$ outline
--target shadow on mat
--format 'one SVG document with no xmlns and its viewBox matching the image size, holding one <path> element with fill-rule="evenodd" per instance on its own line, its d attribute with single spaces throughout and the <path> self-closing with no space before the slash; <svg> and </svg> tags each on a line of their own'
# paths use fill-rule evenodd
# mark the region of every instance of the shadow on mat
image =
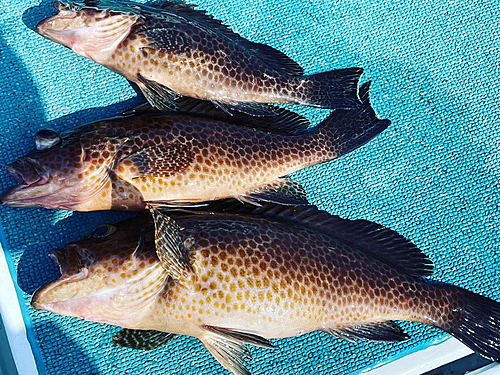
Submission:
<svg viewBox="0 0 500 375">
<path fill-rule="evenodd" d="M 55 324 L 51 322 L 45 322 L 40 324 L 34 325 L 34 330 L 37 337 L 37 342 L 42 352 L 48 353 L 44 357 L 44 363 L 47 374 L 56 373 L 59 375 L 72 375 L 76 374 L 83 375 L 96 375 L 101 374 L 94 363 L 92 357 L 85 353 L 79 345 L 66 334 Z"/>
</svg>

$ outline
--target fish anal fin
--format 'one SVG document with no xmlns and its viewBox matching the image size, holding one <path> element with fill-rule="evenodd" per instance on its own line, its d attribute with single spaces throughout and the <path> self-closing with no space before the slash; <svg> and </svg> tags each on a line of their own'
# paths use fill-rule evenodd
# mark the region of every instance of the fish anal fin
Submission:
<svg viewBox="0 0 500 375">
<path fill-rule="evenodd" d="M 226 328 L 203 325 L 203 334 L 199 338 L 212 355 L 216 358 L 221 365 L 229 371 L 237 375 L 251 375 L 245 365 L 245 359 L 251 360 L 251 355 L 249 349 L 244 345 L 245 343 L 252 344 L 268 348 L 273 348 L 272 344 L 267 340 L 259 336 Z"/>
<path fill-rule="evenodd" d="M 171 277 L 182 284 L 192 276 L 192 267 L 189 261 L 186 247 L 180 233 L 180 229 L 175 221 L 155 208 L 150 207 L 155 227 L 155 243 L 157 255 L 163 267 Z"/>
<path fill-rule="evenodd" d="M 153 330 L 121 329 L 113 338 L 113 343 L 118 346 L 141 350 L 152 350 L 164 345 L 176 337 L 175 334 Z"/>
<path fill-rule="evenodd" d="M 237 197 L 241 201 L 252 203 L 256 205 L 262 205 L 258 202 L 267 202 L 285 205 L 301 205 L 308 204 L 305 191 L 299 183 L 287 178 L 281 178 Z"/>
<path fill-rule="evenodd" d="M 323 329 L 324 331 L 337 337 L 350 341 L 354 341 L 355 339 L 359 339 L 384 342 L 403 341 L 407 340 L 409 337 L 394 321 L 381 322 L 355 325 L 339 328 L 341 327 Z"/>
<path fill-rule="evenodd" d="M 138 85 L 147 100 L 151 105 L 159 110 L 164 111 L 177 111 L 178 109 L 175 99 L 180 96 L 179 94 L 165 86 L 158 83 L 154 81 L 147 79 L 139 73 L 137 75 Z"/>
<path fill-rule="evenodd" d="M 115 168 L 118 172 L 119 176 L 128 180 L 147 176 L 166 177 L 181 173 L 186 170 L 192 162 L 194 158 L 193 154 L 187 145 L 177 142 L 171 142 L 166 144 L 155 146 L 145 147 L 137 151 L 118 161 Z"/>
<path fill-rule="evenodd" d="M 240 331 L 228 328 L 219 327 L 207 325 L 203 325 L 202 328 L 207 331 L 214 333 L 227 340 L 237 342 L 249 344 L 271 349 L 275 348 L 271 342 L 264 338 L 260 336 L 251 333 L 245 332 Z"/>
</svg>

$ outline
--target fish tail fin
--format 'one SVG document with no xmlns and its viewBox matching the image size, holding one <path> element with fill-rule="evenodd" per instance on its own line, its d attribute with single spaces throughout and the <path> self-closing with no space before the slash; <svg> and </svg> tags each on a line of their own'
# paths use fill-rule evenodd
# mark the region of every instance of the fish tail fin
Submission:
<svg viewBox="0 0 500 375">
<path fill-rule="evenodd" d="M 322 108 L 339 109 L 347 109 L 359 107 L 361 103 L 358 96 L 358 85 L 360 77 L 363 72 L 363 68 L 348 68 L 344 69 L 334 70 L 295 78 L 308 87 L 307 97 L 299 103 Z M 299 92 L 302 90 L 296 90 Z"/>
<path fill-rule="evenodd" d="M 446 319 L 435 325 L 439 328 L 445 330 L 475 352 L 488 359 L 498 362 L 500 361 L 500 303 L 491 299 L 457 287 L 454 287 L 449 296 L 455 300 Z"/>
<path fill-rule="evenodd" d="M 317 131 L 321 141 L 325 144 L 331 144 L 331 150 L 337 158 L 348 153 L 363 145 L 375 137 L 390 125 L 390 121 L 385 119 L 378 119 L 369 101 L 369 89 L 371 82 L 367 82 L 360 87 L 359 92 L 359 97 L 361 101 L 361 105 L 354 109 L 348 110 L 336 110 L 318 126 Z"/>
</svg>

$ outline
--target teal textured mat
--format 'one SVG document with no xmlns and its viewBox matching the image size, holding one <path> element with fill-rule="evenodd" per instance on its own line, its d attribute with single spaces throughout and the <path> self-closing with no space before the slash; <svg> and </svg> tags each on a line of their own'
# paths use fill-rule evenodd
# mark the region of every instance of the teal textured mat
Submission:
<svg viewBox="0 0 500 375">
<path fill-rule="evenodd" d="M 415 242 L 436 264 L 434 279 L 453 283 L 500 300 L 500 112 L 498 101 L 500 94 L 500 4 L 496 1 L 438 0 L 428 1 L 368 0 L 352 1 L 268 0 L 242 1 L 200 0 L 199 5 L 250 40 L 270 44 L 291 56 L 310 73 L 343 67 L 360 66 L 365 69 L 364 80 L 372 80 L 371 96 L 373 105 L 379 116 L 393 120 L 391 127 L 375 140 L 344 158 L 297 173 L 296 178 L 305 184 L 311 201 L 322 208 L 345 217 L 369 219 L 395 229 Z M 157 351 L 143 352 L 113 347 L 110 339 L 117 328 L 36 311 L 27 306 L 35 288 L 59 276 L 47 255 L 50 250 L 88 234 L 99 223 L 118 220 L 128 215 L 123 213 L 73 213 L 36 209 L 15 209 L 0 207 L 0 215 L 5 234 L 3 244 L 23 293 L 21 301 L 40 368 L 48 374 L 196 374 L 226 373 L 196 339 L 180 337 Z M 116 114 L 139 102 L 125 79 L 39 36 L 32 30 L 39 20 L 54 13 L 50 0 L 1 0 L 0 5 L 0 70 L 2 77 L 0 100 L 0 167 L 34 148 L 34 135 L 40 129 L 49 127 L 59 131 Z M 400 344 L 350 343 L 319 333 L 277 341 L 278 351 L 252 348 L 254 359 L 248 366 L 253 374 L 343 374 L 358 371 L 404 352 L 411 351 L 446 337 L 442 332 L 415 324 L 404 324 L 412 340 Z M 15 184 L 2 168 L 0 172 L 0 186 L 2 190 Z M 300 109 L 317 121 L 321 114 L 309 109 Z"/>
</svg>

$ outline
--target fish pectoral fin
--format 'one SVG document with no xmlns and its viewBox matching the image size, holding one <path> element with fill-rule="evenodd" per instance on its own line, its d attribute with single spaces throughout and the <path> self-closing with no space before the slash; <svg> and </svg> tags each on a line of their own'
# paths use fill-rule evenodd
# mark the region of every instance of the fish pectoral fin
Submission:
<svg viewBox="0 0 500 375">
<path fill-rule="evenodd" d="M 154 81 L 146 79 L 139 72 L 137 75 L 138 85 L 141 90 L 148 101 L 151 105 L 159 110 L 164 111 L 178 111 L 178 107 L 174 100 L 181 96 L 169 88 Z"/>
<path fill-rule="evenodd" d="M 192 50 L 193 48 L 194 42 L 191 36 L 187 33 L 177 28 L 173 28 L 171 23 L 167 23 L 165 27 L 157 26 L 142 29 L 149 43 L 141 49 L 148 48 L 170 54 L 180 55 Z"/>
<path fill-rule="evenodd" d="M 180 228 L 174 220 L 168 216 L 163 214 L 155 208 L 150 207 L 155 226 L 155 240 L 156 252 L 162 266 L 172 278 L 180 282 L 186 280 L 192 272 L 192 268 L 188 258 L 187 250 L 180 234 Z"/>
<path fill-rule="evenodd" d="M 144 147 L 122 159 L 116 164 L 116 170 L 128 171 L 128 175 L 122 175 L 127 179 L 131 179 L 143 177 L 166 177 L 181 173 L 191 164 L 194 159 L 194 155 L 188 145 L 176 141 L 157 146 Z"/>
<path fill-rule="evenodd" d="M 361 325 L 355 325 L 339 328 L 332 328 L 324 329 L 324 331 L 335 336 L 352 342 L 356 339 L 361 339 L 365 340 L 386 342 L 399 341 L 405 341 L 410 337 L 403 331 L 399 325 L 392 321 L 386 321 L 379 323 L 372 323 Z"/>
<path fill-rule="evenodd" d="M 239 196 L 236 198 L 243 202 L 252 203 L 255 205 L 260 206 L 260 202 L 267 202 L 285 205 L 305 205 L 309 204 L 306 197 L 306 193 L 303 187 L 297 182 L 287 178 L 280 178 L 256 189 Z"/>
<path fill-rule="evenodd" d="M 153 330 L 121 329 L 113 338 L 113 344 L 123 347 L 126 347 L 139 350 L 152 350 L 164 345 L 176 337 L 175 334 Z"/>
<path fill-rule="evenodd" d="M 203 336 L 199 338 L 212 355 L 216 358 L 221 365 L 229 371 L 237 375 L 250 375 L 249 371 L 245 366 L 245 359 L 252 359 L 249 349 L 243 344 L 247 343 L 269 348 L 274 348 L 269 341 L 259 336 L 248 333 L 241 332 L 225 328 L 205 325 L 201 327 L 204 329 Z"/>
</svg>

